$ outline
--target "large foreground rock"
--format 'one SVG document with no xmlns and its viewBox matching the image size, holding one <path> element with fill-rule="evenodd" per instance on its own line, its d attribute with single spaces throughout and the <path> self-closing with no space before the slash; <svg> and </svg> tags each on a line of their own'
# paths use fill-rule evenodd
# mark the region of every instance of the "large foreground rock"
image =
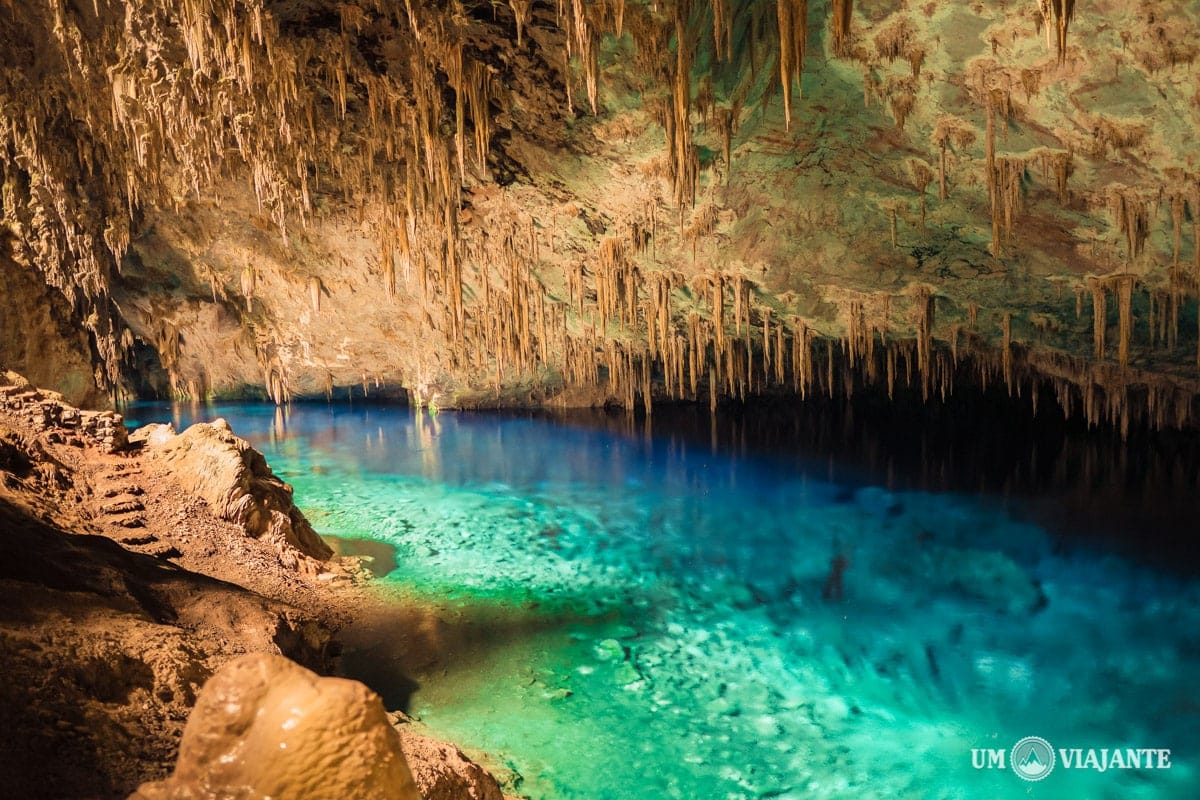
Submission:
<svg viewBox="0 0 1200 800">
<path fill-rule="evenodd" d="M 196 800 L 282 798 L 310 800 L 421 800 L 395 733 L 379 697 L 359 682 L 337 678 L 322 678 L 282 657 L 257 654 L 243 657 L 226 665 L 204 686 L 185 730 L 175 771 L 169 780 L 143 785 L 130 800 Z"/>
<path fill-rule="evenodd" d="M 158 436 L 165 431 L 158 428 L 145 434 L 151 453 L 170 467 L 183 488 L 203 498 L 217 515 L 243 526 L 249 536 L 267 540 L 279 546 L 288 545 L 321 562 L 331 557 L 333 551 L 320 538 L 294 504 L 291 487 L 273 474 L 264 457 L 247 442 L 234 434 L 225 420 L 219 419 L 214 422 L 194 424 L 178 436 L 167 438 Z"/>
</svg>

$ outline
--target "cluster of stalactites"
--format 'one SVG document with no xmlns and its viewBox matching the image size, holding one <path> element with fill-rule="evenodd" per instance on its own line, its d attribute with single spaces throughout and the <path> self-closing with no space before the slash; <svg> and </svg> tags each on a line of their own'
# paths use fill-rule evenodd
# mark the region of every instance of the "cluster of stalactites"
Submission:
<svg viewBox="0 0 1200 800">
<path fill-rule="evenodd" d="M 1145 347 L 1149 350 L 1164 346 L 1168 352 L 1174 351 L 1178 343 L 1180 318 L 1184 305 L 1194 298 L 1200 303 L 1200 281 L 1181 272 L 1173 272 L 1166 286 L 1148 284 L 1145 280 L 1127 271 L 1106 276 L 1089 278 L 1086 285 L 1093 298 L 1093 356 L 1096 361 L 1102 361 L 1108 356 L 1108 296 L 1116 295 L 1118 311 L 1118 345 L 1117 362 L 1123 368 L 1128 366 L 1131 358 L 1131 345 L 1137 332 L 1132 308 L 1133 298 L 1145 295 L 1147 305 Z M 1200 328 L 1198 328 L 1196 365 L 1200 368 Z"/>
<path fill-rule="evenodd" d="M 276 12 L 265 1 L 149 0 L 120 7 L 105 3 L 81 10 L 64 3 L 29 6 L 0 15 L 0 39 L 6 42 L 9 65 L 0 69 L 0 90 L 11 103 L 0 121 L 0 170 L 3 174 L 3 212 L 10 226 L 20 232 L 27 258 L 69 296 L 91 326 L 110 380 L 115 381 L 134 342 L 116 328 L 107 288 L 130 243 L 132 222 L 143 207 L 170 207 L 202 195 L 220 179 L 246 176 L 262 214 L 272 219 L 286 242 L 292 224 L 306 224 L 322 186 L 336 186 L 350 208 L 382 207 L 381 246 L 386 280 L 394 286 L 397 259 L 407 272 L 418 260 L 424 277 L 433 274 L 449 295 L 458 282 L 457 215 L 463 182 L 487 172 L 493 103 L 500 102 L 491 68 L 469 49 L 471 22 L 458 2 L 446 10 L 368 0 L 337 4 L 338 22 L 334 27 L 289 25 L 285 34 Z M 286 397 L 286 378 L 265 360 L 263 384 L 272 397 Z M 387 71 L 372 63 L 362 38 L 386 42 Z M 514 0 L 510 7 L 522 36 L 530 20 L 531 3 Z M 446 83 L 456 99 L 449 109 L 443 98 Z M 213 284 L 214 297 L 234 293 Z M 453 135 L 446 135 L 446 116 L 452 119 Z"/>
<path fill-rule="evenodd" d="M 1151 199 L 1138 190 L 1122 185 L 1111 185 L 1105 193 L 1108 209 L 1114 224 L 1125 242 L 1127 259 L 1131 264 L 1141 255 L 1150 234 L 1150 219 L 1153 207 Z"/>
</svg>

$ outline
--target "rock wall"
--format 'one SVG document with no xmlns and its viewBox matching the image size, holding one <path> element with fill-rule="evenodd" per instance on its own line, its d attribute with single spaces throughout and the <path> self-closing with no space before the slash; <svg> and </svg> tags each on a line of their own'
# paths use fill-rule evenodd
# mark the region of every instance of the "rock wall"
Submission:
<svg viewBox="0 0 1200 800">
<path fill-rule="evenodd" d="M 27 376 L 37 385 L 60 392 L 67 401 L 77 406 L 104 407 L 108 406 L 108 396 L 97 387 L 93 354 L 87 334 L 78 320 L 73 319 L 70 308 L 62 295 L 46 285 L 41 276 L 29 268 L 20 266 L 4 254 L 0 254 L 0 369 L 10 369 Z"/>
</svg>

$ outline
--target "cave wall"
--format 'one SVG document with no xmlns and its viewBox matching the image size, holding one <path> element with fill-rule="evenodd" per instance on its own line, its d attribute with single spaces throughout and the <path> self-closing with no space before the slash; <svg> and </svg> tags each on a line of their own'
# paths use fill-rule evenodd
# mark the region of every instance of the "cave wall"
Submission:
<svg viewBox="0 0 1200 800">
<path fill-rule="evenodd" d="M 1200 9 L 1185 1 L 973 4 L 775 0 L 679 2 L 266 2 L 262 0 L 71 4 L 57 0 L 0 14 L 0 39 L 13 56 L 1 73 L 5 223 L 55 287 L 84 308 L 107 380 L 183 397 L 259 392 L 280 401 L 299 395 L 401 393 L 441 405 L 615 403 L 633 408 L 666 398 L 708 402 L 766 392 L 850 391 L 862 382 L 918 384 L 930 397 L 950 390 L 959 347 L 981 350 L 979 381 L 1030 392 L 1032 365 L 1055 384 L 1058 402 L 1093 421 L 1134 416 L 1162 425 L 1189 421 L 1200 359 L 1200 166 L 1190 144 L 1200 126 L 1200 85 L 1194 71 Z M 156 352 L 162 380 L 132 380 L 147 350 Z"/>
<path fill-rule="evenodd" d="M 35 385 L 61 392 L 70 404 L 89 407 L 105 407 L 108 403 L 107 395 L 97 387 L 93 353 L 87 334 L 61 294 L 47 286 L 41 276 L 0 255 L 0 367 L 25 375 Z"/>
</svg>

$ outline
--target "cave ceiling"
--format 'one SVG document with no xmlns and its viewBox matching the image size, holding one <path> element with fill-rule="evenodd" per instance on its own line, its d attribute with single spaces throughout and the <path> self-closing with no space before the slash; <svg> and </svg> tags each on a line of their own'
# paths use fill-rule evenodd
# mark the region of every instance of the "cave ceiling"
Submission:
<svg viewBox="0 0 1200 800">
<path fill-rule="evenodd" d="M 1200 351 L 1200 166 L 1195 142 L 1200 120 L 1200 7 L 1186 0 L 939 3 L 869 0 L 386 2 L 382 0 L 0 0 L 0 204 L 7 246 L 3 269 L 29 271 L 62 295 L 91 342 L 101 390 L 198 397 L 256 391 L 282 402 L 293 396 L 398 390 L 441 406 L 617 403 L 630 408 L 669 398 L 710 402 L 756 394 L 848 391 L 864 383 L 913 385 L 929 396 L 952 389 L 966 359 L 977 378 L 1017 393 L 1051 389 L 1070 413 L 1124 422 L 1133 415 L 1159 425 L 1194 424 Z"/>
</svg>

